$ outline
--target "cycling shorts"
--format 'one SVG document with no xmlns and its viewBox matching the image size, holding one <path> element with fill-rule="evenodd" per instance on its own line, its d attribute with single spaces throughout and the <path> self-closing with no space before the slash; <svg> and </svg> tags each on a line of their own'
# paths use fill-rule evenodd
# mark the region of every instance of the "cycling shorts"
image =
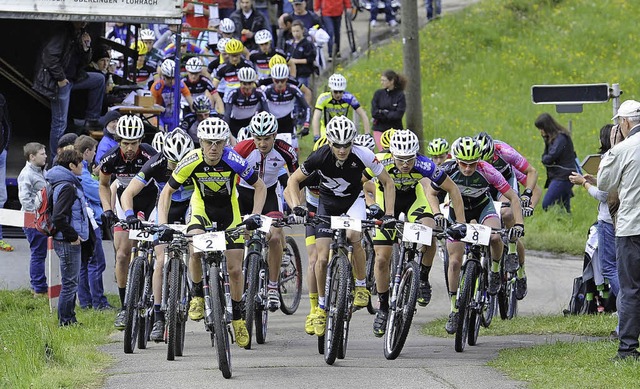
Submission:
<svg viewBox="0 0 640 389">
<path fill-rule="evenodd" d="M 221 231 L 238 226 L 242 220 L 237 200 L 233 197 L 231 203 L 221 204 L 212 204 L 206 203 L 195 193 L 191 201 L 191 213 L 188 224 L 187 232 L 197 229 L 204 230 L 212 226 L 214 221 L 216 224 L 216 230 Z M 240 234 L 238 238 L 234 240 L 227 239 L 227 249 L 244 249 L 244 234 Z"/>
<path fill-rule="evenodd" d="M 315 245 L 316 235 L 316 226 L 313 224 L 309 224 L 305 226 L 305 242 L 306 246 L 308 246 Z M 307 202 L 307 208 L 309 212 L 317 213 L 317 207 Z"/>
<path fill-rule="evenodd" d="M 414 223 L 426 217 L 434 218 L 432 212 L 425 195 L 422 185 L 418 184 L 413 192 L 402 192 L 396 191 L 396 197 L 394 209 L 394 217 L 399 218 L 400 214 L 404 213 L 406 221 Z M 380 233 L 377 233 L 373 240 L 375 245 L 392 245 L 396 240 L 397 231 L 394 227 L 393 229 L 380 229 Z M 376 185 L 376 201 L 384 210 L 384 196 L 382 191 Z"/>
<path fill-rule="evenodd" d="M 277 191 L 277 184 L 267 188 L 267 194 L 264 206 L 260 214 L 265 215 L 270 212 L 282 212 L 282 200 Z M 240 186 L 237 187 L 238 195 L 238 202 L 241 215 L 247 215 L 252 213 L 254 201 L 254 190 Z"/>
<path fill-rule="evenodd" d="M 343 207 L 326 208 L 321 195 L 318 207 L 318 215 L 339 216 L 346 213 L 349 217 L 360 220 L 366 220 L 366 205 L 362 191 L 353 203 Z M 333 237 L 333 231 L 330 227 L 330 223 L 321 223 L 316 226 L 316 238 L 329 238 Z"/>
<path fill-rule="evenodd" d="M 465 210 L 466 222 L 469 223 L 475 219 L 475 223 L 483 224 L 487 219 L 492 218 L 499 218 L 499 216 L 495 209 L 493 201 L 490 200 L 485 203 L 487 204 L 482 204 L 469 210 Z M 451 216 L 455 211 L 450 207 L 449 220 L 452 223 L 456 223 Z"/>
</svg>

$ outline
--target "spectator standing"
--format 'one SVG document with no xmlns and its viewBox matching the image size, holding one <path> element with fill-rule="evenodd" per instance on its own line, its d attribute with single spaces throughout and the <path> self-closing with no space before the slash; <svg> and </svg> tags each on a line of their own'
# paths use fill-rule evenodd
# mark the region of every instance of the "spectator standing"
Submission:
<svg viewBox="0 0 640 389">
<path fill-rule="evenodd" d="M 57 165 L 46 173 L 46 178 L 52 184 L 53 202 L 52 220 L 57 232 L 54 236 L 54 249 L 60 260 L 61 289 L 58 304 L 58 317 L 60 326 L 65 326 L 77 323 L 75 312 L 75 303 L 82 257 L 81 251 L 83 242 L 92 242 L 90 235 L 89 219 L 87 213 L 86 202 L 79 177 L 82 173 L 83 165 L 81 155 L 74 150 L 62 150 L 57 159 Z"/>
<path fill-rule="evenodd" d="M 33 88 L 51 101 L 51 126 L 50 141 L 51 159 L 55 158 L 55 151 L 58 140 L 66 131 L 71 91 L 85 89 L 89 91 L 85 116 L 87 126 L 95 127 L 100 116 L 105 90 L 105 77 L 98 73 L 87 73 L 84 69 L 91 59 L 91 36 L 84 30 L 86 22 L 71 22 L 66 24 L 64 29 L 53 35 L 45 45 L 37 66 Z"/>
<path fill-rule="evenodd" d="M 392 8 L 391 4 L 391 0 L 371 0 L 370 17 L 370 27 L 372 28 L 376 27 L 377 23 L 377 17 L 379 9 L 378 7 L 379 1 L 383 1 L 384 7 L 385 19 L 389 26 L 393 28 L 397 26 L 398 22 L 396 21 L 395 14 Z"/>
<path fill-rule="evenodd" d="M 324 27 L 330 37 L 328 44 L 328 50 L 330 61 L 333 56 L 335 46 L 335 52 L 336 58 L 341 58 L 340 51 L 340 38 L 342 15 L 346 9 L 348 15 L 350 15 L 352 6 L 350 0 L 317 0 L 314 5 L 316 13 L 321 16 Z"/>
<path fill-rule="evenodd" d="M 104 288 L 102 275 L 106 267 L 105 254 L 102 245 L 101 217 L 103 213 L 99 195 L 99 182 L 93 179 L 91 172 L 98 142 L 89 136 L 83 135 L 76 139 L 74 145 L 75 149 L 82 157 L 82 172 L 80 179 L 87 203 L 87 212 L 90 216 L 91 226 L 95 234 L 95 243 L 88 254 L 83 251 L 83 258 L 88 258 L 88 261 L 82 261 L 79 275 L 78 298 L 81 308 L 92 308 L 100 310 L 111 308 L 104 293 Z"/>
<path fill-rule="evenodd" d="M 404 90 L 407 81 L 405 77 L 392 70 L 386 70 L 381 75 L 380 81 L 382 88 L 377 90 L 374 94 L 371 104 L 372 110 L 374 136 L 378 149 L 382 150 L 380 139 L 383 132 L 391 128 L 398 129 L 404 128 L 402 121 L 406 108 L 406 102 Z"/>
<path fill-rule="evenodd" d="M 97 164 L 107 152 L 118 145 L 118 143 L 114 138 L 117 123 L 121 115 L 117 110 L 108 111 L 101 119 L 100 122 L 103 128 L 103 136 L 98 145 L 96 153 L 95 158 Z"/>
<path fill-rule="evenodd" d="M 441 2 L 441 0 L 426 0 L 425 2 L 426 8 L 427 20 L 432 20 L 436 18 L 440 17 L 442 9 Z"/>
<path fill-rule="evenodd" d="M 46 184 L 44 172 L 44 168 L 47 160 L 47 156 L 44 145 L 36 142 L 30 142 L 25 145 L 23 149 L 25 158 L 27 162 L 18 177 L 18 195 L 21 206 L 21 210 L 25 212 L 35 212 L 35 199 L 39 191 Z M 45 272 L 45 261 L 47 253 L 47 236 L 36 230 L 35 227 L 25 227 L 24 232 L 30 247 L 31 252 L 30 265 L 30 280 L 31 288 L 35 296 L 46 296 L 48 291 L 47 282 Z"/>
<path fill-rule="evenodd" d="M 544 113 L 539 115 L 535 122 L 535 126 L 539 129 L 542 137 L 545 143 L 545 148 L 542 157 L 542 162 L 547 171 L 547 179 L 544 186 L 548 189 L 544 196 L 542 206 L 545 211 L 552 205 L 557 203 L 561 205 L 570 213 L 570 200 L 573 195 L 572 188 L 573 184 L 569 181 L 569 177 L 572 171 L 576 170 L 576 155 L 569 131 L 561 125 L 548 113 Z"/>
<path fill-rule="evenodd" d="M 8 106 L 6 100 L 2 94 L 0 94 L 0 209 L 4 207 L 7 199 L 6 180 L 6 163 L 7 153 L 10 137 L 11 126 L 10 126 Z M 0 224 L 0 251 L 12 251 L 15 249 L 3 239 L 2 227 Z"/>
<path fill-rule="evenodd" d="M 292 32 L 293 38 L 286 43 L 285 51 L 290 57 L 290 62 L 296 65 L 296 79 L 309 88 L 311 75 L 313 72 L 313 65 L 316 55 L 316 50 L 314 45 L 309 38 L 304 36 L 304 27 L 302 21 L 298 20 L 294 20 L 292 24 Z"/>
<path fill-rule="evenodd" d="M 291 31 L 293 20 L 292 14 L 284 13 L 278 20 L 278 29 L 276 43 L 277 48 L 282 49 L 280 50 L 285 50 L 286 42 L 294 38 Z"/>
<path fill-rule="evenodd" d="M 308 10 L 307 6 L 307 2 L 304 0 L 292 0 L 294 13 L 292 15 L 293 21 L 300 20 L 303 24 L 307 31 L 311 30 L 314 26 L 318 25 L 322 28 L 322 21 L 320 17 L 314 12 Z"/>
<path fill-rule="evenodd" d="M 599 168 L 597 184 L 599 189 L 606 192 L 617 191 L 620 203 L 617 213 L 615 229 L 616 241 L 616 256 L 618 261 L 619 293 L 617 300 L 619 327 L 619 345 L 616 359 L 640 359 L 640 352 L 638 352 L 640 331 L 640 273 L 640 236 L 640 209 L 638 205 L 640 201 L 640 135 L 640 102 L 633 100 L 627 100 L 620 105 L 618 112 L 612 120 L 618 120 L 619 130 L 626 139 L 612 148 L 603 155 Z"/>
<path fill-rule="evenodd" d="M 269 29 L 270 25 L 264 15 L 256 10 L 253 5 L 253 0 L 239 0 L 239 9 L 232 13 L 230 17 L 233 21 L 236 27 L 234 36 L 242 42 L 250 51 L 258 48 L 254 40 L 254 34 L 258 31 L 264 29 Z"/>
</svg>

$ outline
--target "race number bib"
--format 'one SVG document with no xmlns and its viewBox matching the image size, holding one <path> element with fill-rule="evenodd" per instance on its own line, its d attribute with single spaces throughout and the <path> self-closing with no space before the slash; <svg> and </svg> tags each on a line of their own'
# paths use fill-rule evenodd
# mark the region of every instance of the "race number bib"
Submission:
<svg viewBox="0 0 640 389">
<path fill-rule="evenodd" d="M 193 237 L 193 242 L 194 252 L 209 252 L 222 251 L 226 250 L 226 240 L 224 231 L 216 231 L 197 235 Z"/>
<path fill-rule="evenodd" d="M 405 222 L 404 224 L 402 242 L 417 243 L 425 245 L 430 246 L 432 241 L 432 229 L 425 225 L 418 223 L 413 223 Z"/>
<path fill-rule="evenodd" d="M 472 244 L 476 244 L 484 246 L 488 246 L 489 244 L 491 233 L 491 227 L 486 226 L 479 224 L 466 224 L 467 228 L 467 232 L 465 236 L 461 240 L 461 241 Z"/>
<path fill-rule="evenodd" d="M 354 231 L 361 232 L 361 220 L 351 218 L 347 216 L 331 216 L 331 229 L 349 229 Z"/>
<path fill-rule="evenodd" d="M 129 239 L 134 240 L 141 241 L 145 241 L 152 242 L 157 239 L 156 235 L 144 230 L 129 230 Z"/>
</svg>

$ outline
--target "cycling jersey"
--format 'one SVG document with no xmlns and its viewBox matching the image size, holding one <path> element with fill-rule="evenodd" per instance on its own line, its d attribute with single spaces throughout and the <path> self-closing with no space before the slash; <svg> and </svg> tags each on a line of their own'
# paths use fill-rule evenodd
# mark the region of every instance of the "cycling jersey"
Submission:
<svg viewBox="0 0 640 389">
<path fill-rule="evenodd" d="M 191 54 L 203 54 L 205 50 L 195 45 L 190 42 L 187 42 L 186 53 L 181 56 L 185 56 Z M 163 50 L 164 58 L 166 59 L 175 57 L 176 49 L 175 43 L 171 43 Z M 186 63 L 186 61 L 181 61 L 182 64 Z"/>
<path fill-rule="evenodd" d="M 220 56 L 219 56 L 209 63 L 208 68 L 209 73 L 212 79 L 216 79 L 217 71 L 218 67 L 223 63 Z M 216 89 L 219 94 L 222 99 L 226 90 L 226 79 L 219 79 L 218 85 Z"/>
<path fill-rule="evenodd" d="M 287 85 L 292 85 L 302 90 L 302 88 L 304 85 L 303 83 L 299 81 L 295 78 L 291 76 L 289 76 L 287 80 Z M 265 79 L 260 79 L 258 83 L 259 86 L 268 86 L 274 84 L 274 82 L 272 78 L 263 78 Z"/>
<path fill-rule="evenodd" d="M 526 171 L 529 167 L 529 164 L 525 157 L 524 157 L 508 144 L 501 141 L 494 141 L 494 155 L 491 163 L 493 167 L 500 172 L 509 183 L 516 193 L 518 190 L 517 182 L 520 182 L 524 185 L 526 185 Z M 493 198 L 499 198 L 499 193 L 493 188 L 492 193 Z"/>
<path fill-rule="evenodd" d="M 278 121 L 278 133 L 293 133 L 295 126 L 293 117 L 295 105 L 297 101 L 299 108 L 305 112 L 304 119 L 304 124 L 309 125 L 311 111 L 304 97 L 304 94 L 295 86 L 286 83 L 283 91 L 277 91 L 275 84 L 271 84 L 264 91 L 270 113 L 274 115 Z"/>
<path fill-rule="evenodd" d="M 199 96 L 204 95 L 207 90 L 213 94 L 215 89 L 212 82 L 207 77 L 200 75 L 198 80 L 192 83 L 187 76 L 181 80 L 186 86 L 189 90 L 193 99 Z"/>
<path fill-rule="evenodd" d="M 233 149 L 242 157 L 245 158 L 249 166 L 253 167 L 254 171 L 258 172 L 259 177 L 263 180 L 267 188 L 270 188 L 278 183 L 278 178 L 281 172 L 281 168 L 286 166 L 290 174 L 298 168 L 298 163 L 296 154 L 292 146 L 282 140 L 276 139 L 273 147 L 271 151 L 264 155 L 258 150 L 253 139 L 248 139 L 238 143 Z M 240 186 L 253 189 L 251 185 L 240 179 Z"/>
<path fill-rule="evenodd" d="M 254 89 L 248 97 L 238 89 L 229 90 L 226 96 L 224 120 L 228 123 L 233 137 L 237 136 L 239 130 L 243 127 L 248 126 L 252 117 L 258 112 L 265 111 L 269 112 L 264 92 L 258 89 Z"/>
<path fill-rule="evenodd" d="M 161 123 L 167 125 L 171 131 L 178 125 L 173 123 L 174 98 L 173 97 L 173 86 L 167 85 L 164 79 L 160 78 L 154 82 L 151 88 L 151 93 L 154 98 L 156 104 L 165 107 L 165 111 L 159 115 Z M 187 97 L 191 95 L 190 91 L 182 80 L 180 82 L 180 92 L 182 96 Z"/>
<path fill-rule="evenodd" d="M 329 145 L 325 145 L 312 153 L 300 167 L 302 173 L 309 177 L 314 171 L 318 171 L 320 182 L 320 202 L 324 209 L 328 210 L 331 215 L 338 215 L 342 213 L 352 205 L 362 192 L 362 175 L 365 168 L 370 168 L 373 175 L 377 176 L 382 173 L 384 167 L 370 150 L 361 146 L 353 145 L 350 153 L 346 160 L 341 162 L 334 156 Z"/>
<path fill-rule="evenodd" d="M 249 59 L 256 67 L 260 79 L 266 78 L 270 78 L 270 71 L 269 62 L 271 58 L 275 55 L 279 55 L 286 59 L 287 63 L 291 55 L 286 54 L 283 50 L 276 48 L 269 53 L 265 53 L 260 50 L 252 50 L 250 54 Z"/>
<path fill-rule="evenodd" d="M 403 173 L 396 167 L 392 153 L 380 153 L 376 154 L 377 159 L 379 160 L 394 181 L 396 189 L 396 198 L 414 192 L 419 183 L 422 178 L 428 178 L 438 186 L 442 184 L 446 178 L 446 174 L 442 170 L 437 167 L 433 161 L 424 155 L 418 154 L 413 169 L 408 173 Z M 373 174 L 369 168 L 363 174 L 369 179 L 373 178 Z M 383 185 L 378 183 L 378 188 L 383 192 Z"/>
<path fill-rule="evenodd" d="M 240 86 L 240 81 L 238 80 L 237 73 L 238 70 L 244 67 L 249 67 L 254 68 L 254 65 L 250 61 L 240 58 L 240 62 L 236 65 L 232 65 L 231 63 L 227 62 L 222 63 L 216 70 L 215 73 L 214 80 L 219 80 L 217 81 L 225 80 L 226 84 L 225 95 L 225 103 L 227 102 L 226 98 L 232 90 L 238 89 Z"/>
<path fill-rule="evenodd" d="M 331 92 L 325 92 L 321 94 L 318 97 L 316 101 L 315 109 L 322 111 L 323 114 L 321 118 L 321 125 L 323 128 L 330 119 L 336 116 L 349 116 L 349 109 L 351 108 L 355 111 L 361 106 L 355 96 L 350 93 L 345 91 L 341 99 L 337 100 L 333 99 Z"/>
</svg>

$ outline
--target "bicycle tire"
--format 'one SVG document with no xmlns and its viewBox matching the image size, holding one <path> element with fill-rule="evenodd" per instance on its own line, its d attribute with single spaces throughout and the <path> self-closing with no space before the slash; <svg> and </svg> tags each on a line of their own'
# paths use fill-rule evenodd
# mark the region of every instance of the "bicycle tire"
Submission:
<svg viewBox="0 0 640 389">
<path fill-rule="evenodd" d="M 154 319 L 153 306 L 152 280 L 153 266 L 150 266 L 145 269 L 145 280 L 143 292 L 143 299 L 144 303 L 143 306 L 144 312 L 139 319 L 139 327 L 137 343 L 138 349 L 146 349 L 148 341 L 150 340 L 150 333 L 152 329 Z"/>
<path fill-rule="evenodd" d="M 179 265 L 180 258 L 174 256 L 169 259 L 168 276 L 167 278 L 169 283 L 169 297 L 167 303 L 167 308 L 165 318 L 167 325 L 167 360 L 174 360 L 176 355 L 178 331 L 178 303 L 181 283 L 179 271 Z"/>
<path fill-rule="evenodd" d="M 244 310 L 246 326 L 249 336 L 249 342 L 245 348 L 246 349 L 251 349 L 253 334 L 253 328 L 257 307 L 259 276 L 260 262 L 262 261 L 262 257 L 257 252 L 252 252 L 247 255 L 245 260 L 247 264 L 247 288 L 245 298 Z"/>
<path fill-rule="evenodd" d="M 460 352 L 464 351 L 469 328 L 470 304 L 473 292 L 475 288 L 476 270 L 477 263 L 472 260 L 468 260 L 464 268 L 461 279 L 461 287 L 457 304 L 459 313 L 457 330 L 455 336 L 455 351 Z"/>
<path fill-rule="evenodd" d="M 331 260 L 332 264 L 329 270 L 331 273 L 331 282 L 329 286 L 329 294 L 326 301 L 328 308 L 326 320 L 324 356 L 325 362 L 330 365 L 335 362 L 343 333 L 344 325 L 344 317 L 347 295 L 348 277 L 351 277 L 348 271 L 348 259 L 342 254 L 338 254 Z"/>
<path fill-rule="evenodd" d="M 374 295 L 377 295 L 377 288 L 375 280 L 375 252 L 372 244 L 368 240 L 364 239 L 363 247 L 365 251 L 366 259 L 366 286 L 370 293 L 369 300 L 367 306 L 367 310 L 370 314 L 374 315 L 377 313 L 377 309 L 374 305 L 373 298 Z"/>
<path fill-rule="evenodd" d="M 137 340 L 139 328 L 139 312 L 142 295 L 144 279 L 144 273 L 143 273 L 145 257 L 136 257 L 132 262 L 127 281 L 127 288 L 125 310 L 124 353 L 129 354 L 134 352 Z"/>
<path fill-rule="evenodd" d="M 345 309 L 345 315 L 342 338 L 340 340 L 337 358 L 339 359 L 343 359 L 346 357 L 346 353 L 348 345 L 350 322 L 353 311 L 354 292 L 353 283 L 353 277 L 348 277 L 348 283 L 347 294 L 348 298 L 347 303 Z"/>
<path fill-rule="evenodd" d="M 393 360 L 397 358 L 402 350 L 409 332 L 414 314 L 418 296 L 420 267 L 415 261 L 410 261 L 405 264 L 401 277 L 396 298 L 396 306 L 395 310 L 390 310 L 387 322 L 387 329 L 384 336 L 384 354 L 386 359 Z"/>
<path fill-rule="evenodd" d="M 512 320 L 517 314 L 517 304 L 515 279 L 515 273 L 507 283 L 507 290 L 505 294 L 508 296 L 507 315 L 507 319 Z"/>
<path fill-rule="evenodd" d="M 214 341 L 216 347 L 218 363 L 218 368 L 222 373 L 223 377 L 227 379 L 231 378 L 232 373 L 229 334 L 227 329 L 226 310 L 223 303 L 224 299 L 224 294 L 222 291 L 222 283 L 220 279 L 219 269 L 217 264 L 213 264 L 210 269 L 209 292 L 211 295 L 211 302 L 213 314 L 213 319 Z"/>
<path fill-rule="evenodd" d="M 268 315 L 269 311 L 267 307 L 263 304 L 256 304 L 255 316 L 255 328 L 256 342 L 259 344 L 264 344 L 266 340 L 268 323 Z M 260 272 L 264 274 L 266 278 L 268 274 L 268 268 L 265 262 L 261 260 L 260 267 Z M 265 288 L 268 281 L 265 277 Z M 267 301 L 266 298 L 261 301 Z"/>
<path fill-rule="evenodd" d="M 300 303 L 302 292 L 302 265 L 300 251 L 294 238 L 290 236 L 286 236 L 283 255 L 289 255 L 288 262 L 285 267 L 281 266 L 280 277 L 278 285 L 280 298 L 280 310 L 287 315 L 293 315 L 297 310 Z M 283 258 L 283 265 L 285 264 Z"/>
<path fill-rule="evenodd" d="M 477 267 L 478 274 L 476 280 L 472 298 L 472 306 L 470 307 L 469 324 L 468 344 L 471 346 L 476 346 L 480 328 L 484 319 L 483 318 L 485 305 L 484 301 L 484 295 L 488 289 L 486 288 L 487 282 L 487 273 L 483 269 L 481 265 Z"/>
<path fill-rule="evenodd" d="M 488 328 L 492 322 L 493 317 L 496 315 L 496 311 L 498 302 L 497 295 L 489 295 L 487 292 L 487 303 L 483 309 L 482 319 L 481 324 L 483 327 Z"/>
<path fill-rule="evenodd" d="M 189 289 L 187 275 L 187 269 L 182 262 L 179 265 L 181 282 L 180 287 L 180 298 L 178 306 L 178 333 L 176 339 L 176 356 L 183 356 L 185 335 L 186 335 L 186 323 L 188 319 L 188 308 L 190 300 Z"/>
<path fill-rule="evenodd" d="M 440 246 L 438 250 L 440 254 L 441 258 L 443 262 L 444 271 L 445 285 L 448 293 L 450 294 L 451 292 L 449 288 L 449 277 L 448 273 L 449 265 L 449 258 L 448 251 L 446 247 L 446 241 L 442 244 L 444 245 L 438 245 Z"/>
</svg>

